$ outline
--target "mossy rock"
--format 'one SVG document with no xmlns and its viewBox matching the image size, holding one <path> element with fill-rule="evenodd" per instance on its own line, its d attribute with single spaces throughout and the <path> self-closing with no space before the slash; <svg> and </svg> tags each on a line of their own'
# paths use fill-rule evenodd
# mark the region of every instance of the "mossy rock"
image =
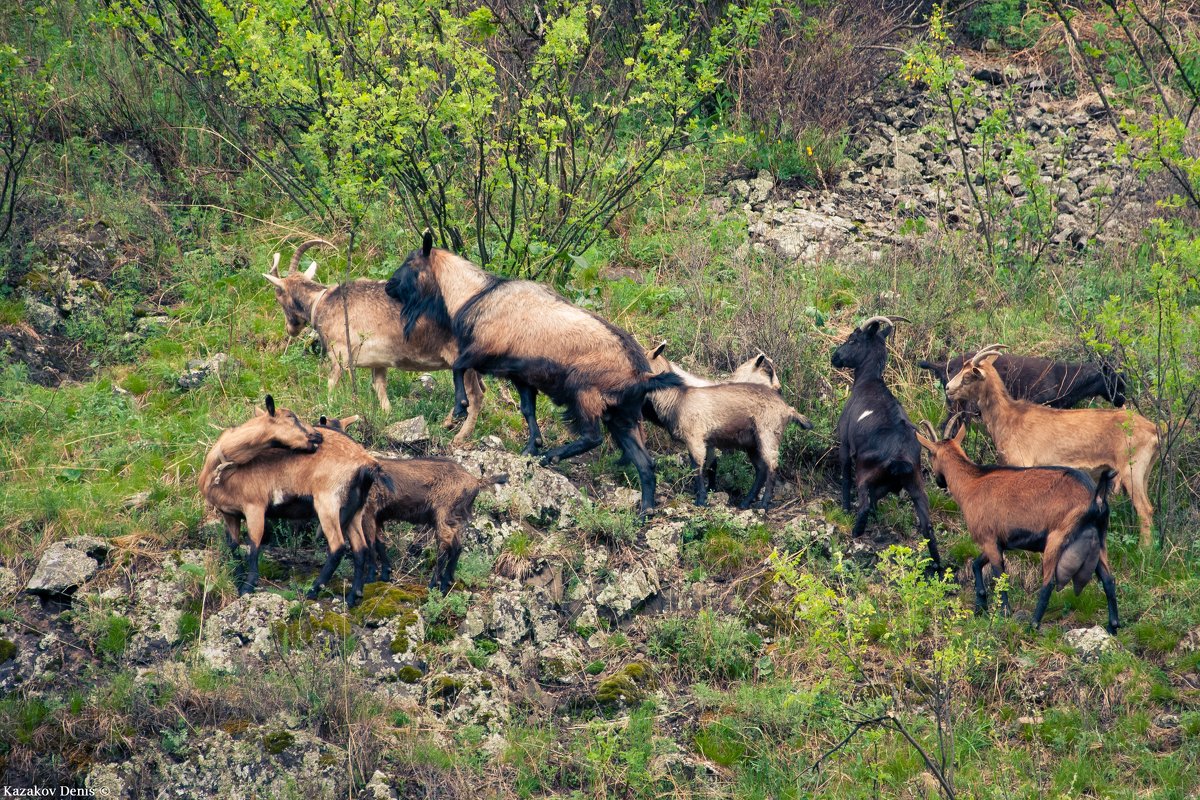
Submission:
<svg viewBox="0 0 1200 800">
<path fill-rule="evenodd" d="M 411 617 L 411 621 L 403 621 L 401 626 L 406 627 L 415 621 L 415 609 L 423 603 L 428 591 L 421 586 L 395 586 L 381 581 L 364 586 L 363 599 L 350 613 L 355 622 L 370 627 L 376 627 L 400 616 Z"/>
<path fill-rule="evenodd" d="M 251 720 L 245 719 L 234 719 L 221 724 L 219 728 L 232 736 L 236 736 L 241 734 L 248 730 L 253 724 Z"/>
<path fill-rule="evenodd" d="M 298 643 L 309 644 L 322 634 L 328 634 L 342 641 L 351 636 L 353 628 L 347 615 L 331 611 L 317 609 L 310 613 L 304 614 L 297 620 L 287 623 L 277 622 L 272 625 L 272 631 L 276 638 L 293 645 Z"/>
<path fill-rule="evenodd" d="M 464 686 L 463 680 L 447 675 L 440 675 L 432 679 L 429 685 L 428 694 L 429 698 L 434 699 L 445 699 L 450 700 L 457 696 Z"/>
<path fill-rule="evenodd" d="M 294 744 L 296 738 L 291 734 L 285 730 L 265 732 L 262 737 L 262 744 L 265 751 L 273 755 L 278 755 Z"/>
<path fill-rule="evenodd" d="M 0 639 L 0 664 L 15 658 L 18 650 L 17 645 L 12 641 L 8 639 Z"/>
<path fill-rule="evenodd" d="M 653 669 L 650 664 L 644 661 L 634 661 L 598 683 L 594 697 L 598 705 L 633 705 L 643 699 L 646 693 L 656 687 L 657 682 Z"/>
<path fill-rule="evenodd" d="M 396 671 L 396 677 L 400 682 L 408 684 L 415 684 L 419 682 L 424 675 L 423 671 L 417 667 L 412 665 L 405 665 Z"/>
</svg>

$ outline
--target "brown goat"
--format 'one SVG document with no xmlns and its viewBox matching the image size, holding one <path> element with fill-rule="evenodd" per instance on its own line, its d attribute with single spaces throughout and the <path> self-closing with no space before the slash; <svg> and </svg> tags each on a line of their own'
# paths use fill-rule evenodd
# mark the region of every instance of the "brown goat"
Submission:
<svg viewBox="0 0 1200 800">
<path fill-rule="evenodd" d="M 387 293 L 402 303 L 406 332 L 425 319 L 453 329 L 460 353 L 453 366 L 458 408 L 467 404 L 462 371 L 470 369 L 510 380 L 519 393 L 521 411 L 530 431 L 525 453 L 536 455 L 542 443 L 536 416 L 536 394 L 545 393 L 555 404 L 566 407 L 566 417 L 578 439 L 545 452 L 541 462 L 546 466 L 596 448 L 602 441 L 602 424 L 637 468 L 641 489 L 641 510 L 644 515 L 654 506 L 655 479 L 653 462 L 635 433 L 645 396 L 651 391 L 681 383 L 674 374 L 651 375 L 643 352 L 631 335 L 594 313 L 575 306 L 545 286 L 532 281 L 502 279 L 449 252 L 434 248 L 432 233 L 426 231 L 420 248 L 412 252 L 387 283 Z"/>
<path fill-rule="evenodd" d="M 1117 483 L 1130 495 L 1139 519 L 1142 546 L 1150 546 L 1153 521 L 1153 508 L 1148 495 L 1148 481 L 1159 443 L 1158 431 L 1154 424 L 1130 409 L 1055 409 L 1011 398 L 992 364 L 1003 345 L 993 345 L 980 351 L 947 385 L 947 399 L 973 402 L 980 410 L 981 418 L 996 445 L 999 463 L 1024 467 L 1057 465 L 1078 468 L 1098 478 L 1104 469 L 1111 468 L 1118 473 Z"/>
<path fill-rule="evenodd" d="M 429 587 L 438 586 L 444 595 L 452 584 L 462 546 L 460 532 L 470 521 L 475 500 L 480 491 L 508 482 L 508 475 L 503 473 L 482 478 L 477 477 L 454 461 L 444 458 L 414 458 L 410 459 L 385 459 L 380 462 L 394 485 L 390 488 L 377 482 L 371 489 L 363 512 L 362 529 L 368 550 L 380 566 L 380 580 L 389 581 L 391 568 L 382 534 L 385 522 L 400 521 L 433 527 L 438 545 L 438 553 Z M 333 431 L 343 432 L 358 418 L 328 419 L 321 417 L 321 424 Z M 368 580 L 374 577 L 374 563 L 369 570 Z"/>
<path fill-rule="evenodd" d="M 268 410 L 240 426 L 223 432 L 207 455 L 198 480 L 202 496 L 223 516 L 227 543 L 235 554 L 240 544 L 242 519 L 246 522 L 250 547 L 239 593 L 253 592 L 258 576 L 258 557 L 264 541 L 267 519 L 305 519 L 317 516 L 329 548 L 323 569 L 307 595 L 312 600 L 328 581 L 345 554 L 348 537 L 354 560 L 354 579 L 347 602 L 354 606 L 362 596 L 367 554 L 361 524 L 362 508 L 374 483 L 391 483 L 379 462 L 346 436 L 326 436 L 303 424 L 288 409 L 275 410 L 268 397 Z M 273 438 L 286 446 L 265 444 L 251 458 L 246 443 L 262 436 L 262 428 L 289 428 L 299 432 L 289 439 Z M 287 426 L 274 425 L 263 416 L 286 418 Z M 238 462 L 229 461 L 230 451 L 240 454 Z M 292 441 L 294 449 L 285 448 Z"/>
<path fill-rule="evenodd" d="M 290 336 L 298 336 L 307 324 L 313 326 L 330 357 L 331 367 L 328 388 L 332 391 L 349 365 L 372 369 L 372 383 L 381 408 L 390 414 L 391 407 L 386 390 L 388 368 L 394 368 L 412 372 L 450 369 L 458 353 L 450 328 L 426 319 L 414 326 L 407 336 L 401 318 L 403 310 L 400 304 L 385 293 L 385 281 L 358 279 L 342 285 L 327 286 L 315 281 L 316 263 L 303 272 L 297 270 L 302 255 L 313 246 L 329 242 L 317 239 L 304 242 L 295 250 L 286 275 L 280 276 L 278 270 L 280 254 L 275 254 L 271 271 L 263 275 L 275 288 L 276 298 L 284 312 L 286 329 Z M 463 374 L 468 400 L 465 423 L 454 439 L 454 444 L 462 444 L 472 435 L 481 406 L 484 388 L 478 374 L 473 370 Z M 442 423 L 447 429 L 454 426 L 456 418 L 453 409 Z"/>
<path fill-rule="evenodd" d="M 762 509 L 769 507 L 778 468 L 778 452 L 786 426 L 794 421 L 806 429 L 812 429 L 811 422 L 788 404 L 777 390 L 760 384 L 725 383 L 707 387 L 683 386 L 657 390 L 647 395 L 658 421 L 674 437 L 684 443 L 698 470 L 695 487 L 697 505 L 706 505 L 709 471 L 717 447 L 745 451 L 754 464 L 756 473 L 753 485 L 740 506 L 748 509 L 762 489 Z M 672 364 L 662 355 L 666 345 L 665 341 L 646 354 L 654 375 L 672 372 Z"/>
<path fill-rule="evenodd" d="M 1042 584 L 1032 622 L 1039 627 L 1052 591 L 1072 582 L 1077 595 L 1094 574 L 1103 586 L 1108 606 L 1108 630 L 1114 633 L 1119 625 L 1114 582 L 1106 553 L 1106 537 L 1109 519 L 1108 495 L 1117 473 L 1105 469 L 1097 485 L 1081 470 L 1055 466 L 1025 468 L 975 465 L 960 447 L 967 428 L 964 424 L 952 438 L 939 440 L 928 421 L 921 421 L 929 438 L 917 433 L 918 442 L 928 451 L 936 483 L 950 492 L 963 515 L 972 538 L 982 553 L 973 561 L 977 614 L 986 608 L 986 591 L 982 565 L 990 563 L 994 578 L 1004 573 L 1004 551 L 1012 549 L 1042 552 Z M 1008 612 L 1007 592 L 1001 593 L 1002 608 Z"/>
</svg>

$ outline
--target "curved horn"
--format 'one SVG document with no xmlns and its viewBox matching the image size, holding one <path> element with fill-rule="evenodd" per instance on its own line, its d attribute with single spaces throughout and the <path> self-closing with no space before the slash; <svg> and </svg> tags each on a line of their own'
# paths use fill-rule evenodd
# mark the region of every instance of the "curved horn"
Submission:
<svg viewBox="0 0 1200 800">
<path fill-rule="evenodd" d="M 928 420 L 922 419 L 919 424 L 919 429 L 923 429 L 929 439 L 934 442 L 940 441 L 940 439 L 931 423 Z"/>
<path fill-rule="evenodd" d="M 288 271 L 290 273 L 296 272 L 301 259 L 304 253 L 313 246 L 323 244 L 331 247 L 335 247 L 333 244 L 323 239 L 311 239 L 300 244 L 295 251 L 289 264 Z"/>
<path fill-rule="evenodd" d="M 865 331 L 867 327 L 876 322 L 886 323 L 890 325 L 894 325 L 889 317 L 877 315 L 866 320 L 860 324 L 859 329 Z"/>
<path fill-rule="evenodd" d="M 273 254 L 273 263 L 269 274 L 274 276 L 279 277 L 278 268 L 281 256 L 280 253 L 277 252 Z"/>
<path fill-rule="evenodd" d="M 985 357 L 991 355 L 999 355 L 1003 350 L 1007 350 L 1008 346 L 1003 344 L 995 343 L 987 346 L 976 353 L 972 358 L 970 363 L 972 367 L 978 367 L 981 360 Z"/>
<path fill-rule="evenodd" d="M 964 413 L 960 411 L 953 414 L 947 421 L 943 429 L 943 434 L 941 438 L 945 440 L 952 438 L 961 425 L 965 425 L 967 421 Z"/>
<path fill-rule="evenodd" d="M 896 322 L 901 322 L 910 323 L 912 321 L 905 317 L 897 315 L 891 315 L 886 318 L 894 324 Z"/>
</svg>

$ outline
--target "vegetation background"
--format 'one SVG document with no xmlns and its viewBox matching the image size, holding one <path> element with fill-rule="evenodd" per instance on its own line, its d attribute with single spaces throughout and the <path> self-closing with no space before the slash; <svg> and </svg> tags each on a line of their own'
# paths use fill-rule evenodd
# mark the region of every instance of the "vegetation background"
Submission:
<svg viewBox="0 0 1200 800">
<path fill-rule="evenodd" d="M 545 713 L 520 704 L 505 727 L 439 725 L 364 689 L 343 639 L 306 650 L 309 672 L 227 675 L 194 665 L 199 615 L 181 616 L 175 671 L 147 690 L 126 650 L 135 629 L 98 591 L 52 613 L 84 665 L 9 688 L 0 700 L 0 771 L 6 784 L 80 783 L 91 768 L 154 747 L 184 762 L 205 729 L 291 714 L 300 728 L 348 750 L 348 785 L 361 788 L 379 768 L 409 796 L 732 796 L 1195 797 L 1200 779 L 1200 435 L 1200 219 L 1200 7 L 1186 0 L 870 2 L 736 0 L 611 2 L 279 0 L 14 0 L 0 12 L 0 560 L 24 580 L 52 542 L 85 532 L 118 545 L 106 576 L 134 576 L 171 550 L 218 547 L 193 482 L 210 442 L 268 392 L 303 415 L 363 413 L 367 443 L 381 445 L 385 420 L 361 375 L 325 396 L 323 357 L 284 336 L 265 272 L 274 253 L 318 234 L 339 244 L 321 256 L 319 278 L 388 277 L 428 226 L 444 245 L 499 273 L 542 280 L 650 343 L 668 337 L 675 360 L 704 372 L 721 373 L 761 347 L 776 359 L 788 399 L 817 425 L 785 441 L 785 472 L 808 512 L 836 526 L 833 536 L 800 535 L 778 513 L 761 522 L 711 511 L 689 521 L 682 549 L 688 584 L 731 587 L 727 601 L 710 610 L 603 623 L 603 644 L 586 667 L 588 692 Z M 940 419 L 943 400 L 916 361 L 1001 340 L 1016 352 L 1118 363 L 1131 379 L 1130 403 L 1164 432 L 1152 493 L 1157 509 L 1155 547 L 1142 551 L 1128 501 L 1115 503 L 1109 543 L 1125 627 L 1115 648 L 1085 662 L 1063 644 L 1063 629 L 1100 621 L 1102 594 L 1057 595 L 1040 634 L 1017 619 L 968 617 L 963 567 L 976 553 L 949 497 L 930 488 L 951 572 L 949 588 L 903 546 L 853 558 L 836 497 L 834 426 L 848 383 L 829 368 L 829 352 L 857 320 L 876 313 L 902 313 L 887 374 L 912 418 Z M 853 143 L 873 104 L 899 87 L 922 96 L 932 146 L 958 155 L 941 188 L 966 198 L 962 225 L 910 214 L 876 257 L 858 250 L 800 261 L 751 244 L 745 219 L 713 202 L 731 182 L 769 171 L 778 187 L 836 191 L 861 155 Z M 1045 90 L 1112 136 L 1114 167 L 1134 176 L 1142 210 L 1114 235 L 1055 241 L 1062 196 L 1007 104 L 993 102 L 977 65 L 1037 75 Z M 554 552 L 544 529 L 508 541 L 509 554 L 579 561 L 582 546 L 628 555 L 646 543 L 627 508 L 596 502 L 559 527 L 582 542 Z M 493 589 L 492 562 L 480 557 L 449 598 L 424 600 L 427 662 L 490 665 L 497 644 L 480 637 L 465 655 L 447 647 L 466 608 Z M 16 659 L 15 631 L 45 631 L 49 612 L 12 593 L 0 599 L 0 673 Z M 392 374 L 393 417 L 440 418 L 451 398 L 446 375 L 429 396 L 411 376 Z M 478 432 L 519 451 L 520 414 L 490 391 Z M 578 485 L 633 480 L 606 449 L 565 469 Z M 215 557 L 189 590 L 216 607 L 233 602 L 228 564 Z M 912 512 L 887 502 L 875 534 L 907 541 Z M 1012 557 L 1015 604 L 1030 606 L 1036 559 Z M 665 500 L 683 491 L 689 471 L 678 455 L 659 457 Z M 748 465 L 724 458 L 721 482 L 733 495 L 749 486 Z M 1117 187 L 1093 200 L 1096 216 L 1123 214 Z M 319 546 L 311 530 L 281 543 L 304 552 Z M 972 436 L 973 453 L 991 458 L 986 436 Z M 658 454 L 679 449 L 653 433 Z"/>
</svg>

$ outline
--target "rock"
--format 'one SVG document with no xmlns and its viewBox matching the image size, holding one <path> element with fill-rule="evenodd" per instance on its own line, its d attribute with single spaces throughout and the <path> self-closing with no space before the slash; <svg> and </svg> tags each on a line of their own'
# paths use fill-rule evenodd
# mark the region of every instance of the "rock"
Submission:
<svg viewBox="0 0 1200 800">
<path fill-rule="evenodd" d="M 384 436 L 392 443 L 402 445 L 413 445 L 429 442 L 429 433 L 426 421 L 423 416 L 417 416 L 391 424 L 384 431 Z"/>
<path fill-rule="evenodd" d="M 611 582 L 598 592 L 595 599 L 597 607 L 614 619 L 621 619 L 639 607 L 660 591 L 661 585 L 657 571 L 652 567 L 636 567 L 631 570 L 618 573 L 612 578 Z"/>
<path fill-rule="evenodd" d="M 150 502 L 151 496 L 151 491 L 142 491 L 128 497 L 123 501 L 123 507 L 128 510 L 141 510 Z"/>
<path fill-rule="evenodd" d="M 578 647 L 568 640 L 551 643 L 543 647 L 538 657 L 538 680 L 543 684 L 573 685 L 579 682 L 583 675 L 583 658 Z"/>
<path fill-rule="evenodd" d="M 376 770 L 367 784 L 363 789 L 359 796 L 371 800 L 395 800 L 397 796 L 385 774 L 381 770 Z"/>
<path fill-rule="evenodd" d="M 1115 648 L 1117 644 L 1114 638 L 1103 627 L 1096 626 L 1089 628 L 1084 628 L 1067 631 L 1064 635 L 1064 639 L 1068 645 L 1077 651 L 1085 661 L 1098 658 L 1100 653 Z"/>
<path fill-rule="evenodd" d="M 14 594 L 19 590 L 20 586 L 18 578 L 14 571 L 6 567 L 0 567 L 0 598 L 5 598 Z"/>
<path fill-rule="evenodd" d="M 728 189 L 732 197 L 739 201 L 745 201 L 750 193 L 750 186 L 748 182 L 742 179 L 738 179 L 728 183 Z"/>
<path fill-rule="evenodd" d="M 173 755 L 152 748 L 115 767 L 118 775 L 128 784 L 169 788 L 169 796 L 186 798 L 245 797 L 303 797 L 312 800 L 341 800 L 351 795 L 346 751 L 305 730 L 287 728 L 285 719 L 259 726 L 255 724 L 233 735 L 220 727 L 199 730 L 184 740 L 181 751 Z"/>
<path fill-rule="evenodd" d="M 99 569 L 99 562 L 103 560 L 109 548 L 109 543 L 94 537 L 81 536 L 56 542 L 44 554 L 27 586 L 26 591 L 44 597 L 66 597 L 71 595 Z"/>
<path fill-rule="evenodd" d="M 729 212 L 732 205 L 728 197 L 718 196 L 709 200 L 709 210 L 716 216 L 723 216 Z"/>
<path fill-rule="evenodd" d="M 760 170 L 757 176 L 749 182 L 748 202 L 754 205 L 760 204 L 766 202 L 769 198 L 775 187 L 776 182 L 774 177 L 768 170 Z"/>
<path fill-rule="evenodd" d="M 204 383 L 210 374 L 218 371 L 228 360 L 228 356 L 224 353 L 216 353 L 208 359 L 202 360 L 197 359 L 189 361 L 187 365 L 188 371 L 182 374 L 177 381 L 177 386 L 180 390 L 185 391 L 197 388 Z"/>
<path fill-rule="evenodd" d="M 28 297 L 25 302 L 24 318 L 37 333 L 50 336 L 58 331 L 63 321 L 61 313 L 54 307 Z"/>
<path fill-rule="evenodd" d="M 759 221 L 749 226 L 750 235 L 771 245 L 785 258 L 809 261 L 817 259 L 840 247 L 846 241 L 848 232 L 853 228 L 853 223 L 843 217 L 825 214 L 807 209 L 790 209 L 775 215 L 771 220 Z"/>
<path fill-rule="evenodd" d="M 106 798 L 113 800 L 119 800 L 127 796 L 125 781 L 120 777 L 119 764 L 99 764 L 92 767 L 87 773 L 84 779 L 84 785 L 91 797 Z"/>
<path fill-rule="evenodd" d="M 267 592 L 258 592 L 242 596 L 205 622 L 200 645 L 200 657 L 215 669 L 231 671 L 238 665 L 256 661 L 266 661 L 273 657 L 275 648 L 272 642 L 274 624 L 286 622 L 290 603 L 281 596 Z"/>
<path fill-rule="evenodd" d="M 422 391 L 427 394 L 432 394 L 436 388 L 436 381 L 434 377 L 431 373 L 426 372 L 420 374 L 418 378 L 419 385 Z"/>
<path fill-rule="evenodd" d="M 674 520 L 656 524 L 647 529 L 645 534 L 647 549 L 654 555 L 656 566 L 664 571 L 679 560 L 679 547 L 682 531 L 687 525 L 686 521 Z"/>
<path fill-rule="evenodd" d="M 476 511 L 487 508 L 501 510 L 512 520 L 527 520 L 539 525 L 547 525 L 571 511 L 579 501 L 581 495 L 565 476 L 553 470 L 541 467 L 535 460 L 527 456 L 511 454 L 503 450 L 475 450 L 456 454 L 454 458 L 473 473 L 481 476 L 502 473 L 509 474 L 508 482 L 480 495 L 476 503 Z"/>
</svg>

